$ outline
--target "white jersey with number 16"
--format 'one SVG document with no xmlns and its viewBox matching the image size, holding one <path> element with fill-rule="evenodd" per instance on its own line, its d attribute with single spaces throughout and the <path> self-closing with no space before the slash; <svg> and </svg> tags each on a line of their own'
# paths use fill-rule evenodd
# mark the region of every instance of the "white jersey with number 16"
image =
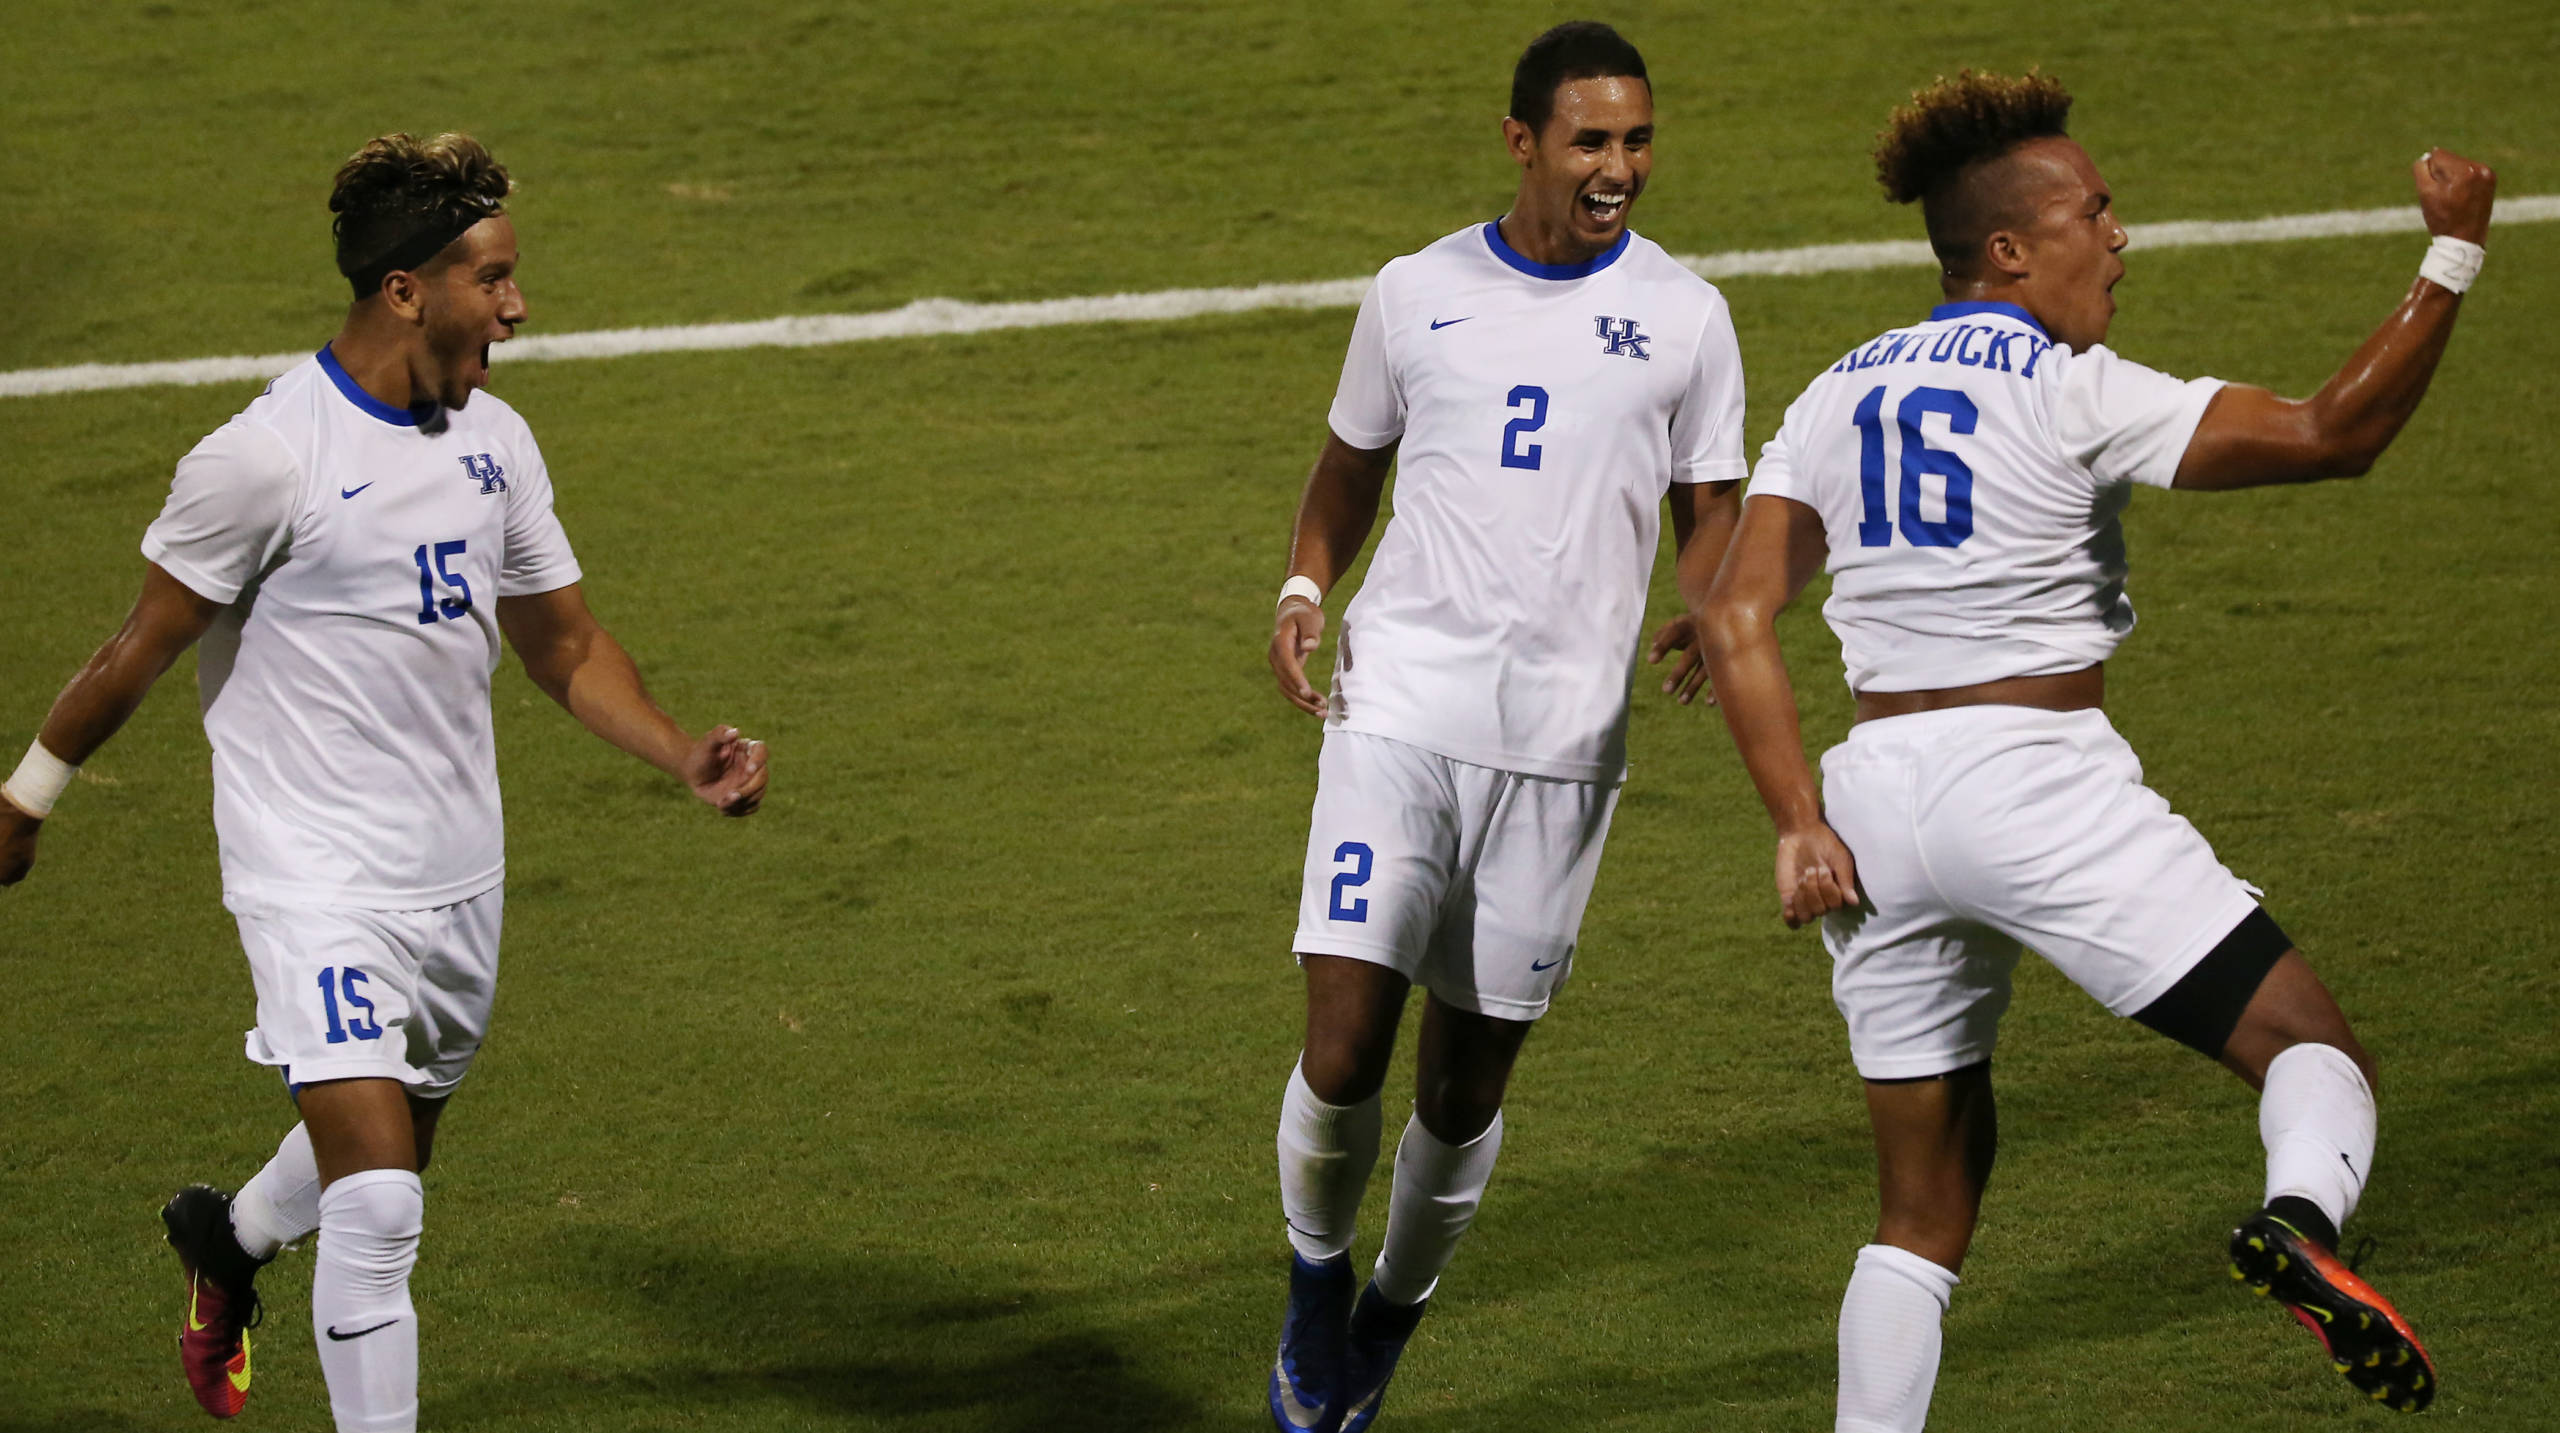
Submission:
<svg viewBox="0 0 2560 1433">
<path fill-rule="evenodd" d="M 2076 670 L 2106 659 L 2134 624 L 2119 517 L 2135 483 L 2167 487 L 2220 380 L 2182 381 L 2120 358 L 2101 344 L 2079 352 L 2053 342 L 2026 310 L 2003 302 L 1941 304 L 1926 323 L 1891 331 L 1853 350 L 1805 389 L 1763 451 L 1749 494 L 1788 498 L 1816 509 L 1826 532 L 1833 589 L 1823 612 L 1840 639 L 1850 687 L 1867 692 L 1928 690 Z"/>
</svg>

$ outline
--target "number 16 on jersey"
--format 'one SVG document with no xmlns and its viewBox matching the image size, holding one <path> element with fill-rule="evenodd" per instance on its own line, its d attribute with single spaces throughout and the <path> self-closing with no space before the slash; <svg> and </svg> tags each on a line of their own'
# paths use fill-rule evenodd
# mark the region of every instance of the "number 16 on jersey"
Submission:
<svg viewBox="0 0 2560 1433">
<path fill-rule="evenodd" d="M 1886 513 L 1885 427 L 1881 419 L 1888 389 L 1880 384 L 1863 397 L 1852 418 L 1860 437 L 1861 520 L 1857 529 L 1862 547 L 1889 547 L 1897 528 L 1905 540 L 1914 547 L 1958 547 L 1973 534 L 1973 471 L 1956 453 L 1928 446 L 1920 425 L 1929 414 L 1945 415 L 1950 435 L 1970 435 L 1977 430 L 1978 406 L 1962 391 L 1928 386 L 1916 387 L 1903 397 L 1894 413 L 1899 435 L 1898 523 Z M 1922 517 L 1925 476 L 1943 477 L 1943 518 L 1935 522 Z"/>
</svg>

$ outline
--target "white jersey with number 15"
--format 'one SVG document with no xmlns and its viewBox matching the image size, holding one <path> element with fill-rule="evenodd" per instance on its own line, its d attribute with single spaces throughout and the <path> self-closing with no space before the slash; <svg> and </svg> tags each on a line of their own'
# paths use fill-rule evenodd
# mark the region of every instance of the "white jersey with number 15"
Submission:
<svg viewBox="0 0 2560 1433">
<path fill-rule="evenodd" d="M 1345 444 L 1372 450 L 1400 441 L 1392 517 L 1343 627 L 1328 726 L 1387 737 L 1475 765 L 1570 780 L 1615 781 L 1623 774 L 1629 688 L 1668 486 L 1742 478 L 1743 379 L 1738 346 L 1723 296 L 1651 242 L 1631 233 L 1583 265 L 1543 265 L 1516 253 L 1492 223 L 1470 227 L 1385 266 L 1360 307 L 1329 425 Z"/>
</svg>

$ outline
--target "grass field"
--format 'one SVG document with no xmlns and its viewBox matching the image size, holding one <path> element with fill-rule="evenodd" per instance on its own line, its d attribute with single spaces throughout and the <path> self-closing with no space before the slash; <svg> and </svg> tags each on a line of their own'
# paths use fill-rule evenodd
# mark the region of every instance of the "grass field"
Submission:
<svg viewBox="0 0 2560 1433">
<path fill-rule="evenodd" d="M 720 823 L 544 703 L 510 661 L 496 689 L 511 828 L 507 986 L 491 1046 L 444 1127 L 419 1275 L 426 1426 L 438 1429 L 1254 1429 L 1282 1288 L 1270 1131 L 1299 1016 L 1288 946 L 1318 732 L 1274 696 L 1260 656 L 1299 480 L 1320 439 L 1347 311 L 504 368 L 498 384 L 540 433 L 594 602 L 683 721 L 736 720 L 774 744 L 775 794 L 753 822 Z M 316 348 L 338 319 L 322 203 L 335 160 L 381 129 L 472 128 L 518 171 L 526 285 L 540 331 L 1356 275 L 1507 202 L 1493 128 L 1518 46 L 1561 13 L 1542 8 L 1230 5 L 452 6 L 380 21 L 306 4 L 37 4 L 6 26 L 0 157 L 0 368 Z M 2367 481 L 2224 498 L 2143 494 L 2128 520 L 2143 627 L 2114 664 L 2113 712 L 2151 771 L 2312 955 L 2383 1064 L 2383 1146 L 2357 1230 L 2445 1372 L 2435 1415 L 2486 1429 L 2560 1428 L 2548 1270 L 2560 1255 L 2560 977 L 2553 974 L 2560 434 L 2560 225 L 2502 230 L 2426 409 Z M 1837 1295 L 1873 1212 L 1864 1121 L 1815 942 L 1771 914 L 1766 826 L 1717 719 L 1639 690 L 1630 780 L 1569 992 L 1524 1056 L 1501 1173 L 1390 1400 L 1391 1425 L 1414 1430 L 1828 1428 Z M 2407 158 L 2439 141 L 2498 165 L 2507 195 L 2560 192 L 2560 17 L 2546 4 L 1814 4 L 1739 13 L 1634 3 L 1611 15 L 1648 52 L 1664 129 L 1638 227 L 1679 253 L 1917 234 L 1873 194 L 1864 144 L 1895 99 L 1939 70 L 2047 64 L 2081 96 L 2077 123 L 2133 222 L 2407 203 Z M 179 1285 L 152 1211 L 181 1182 L 245 1178 L 292 1119 L 273 1078 L 238 1058 L 251 995 L 217 888 L 203 742 L 183 665 L 64 803 L 35 875 L 0 907 L 0 1431 L 198 1427 L 169 1348 Z M 2228 1285 L 2217 1241 L 2258 1192 L 2253 1101 L 2234 1081 L 2029 967 L 2002 1055 L 2006 1157 L 1951 1315 L 1934 1427 L 1965 1430 L 2316 1429 L 2369 1420 L 2289 1321 Z M 255 393 L 249 385 L 0 400 L 0 748 L 10 752 L 129 601 L 172 461 Z M 2404 289 L 2423 246 L 2407 236 L 2133 254 L 2115 346 L 2165 369 L 2313 388 Z M 1934 298 L 1922 273 L 1728 283 L 1751 375 L 1753 450 L 1805 377 Z M 306 1315 L 307 1250 L 273 1269 L 250 1427 L 292 1433 L 328 1426 Z M 1806 604 L 1786 627 L 1813 742 L 1846 727 L 1835 649 Z"/>
</svg>

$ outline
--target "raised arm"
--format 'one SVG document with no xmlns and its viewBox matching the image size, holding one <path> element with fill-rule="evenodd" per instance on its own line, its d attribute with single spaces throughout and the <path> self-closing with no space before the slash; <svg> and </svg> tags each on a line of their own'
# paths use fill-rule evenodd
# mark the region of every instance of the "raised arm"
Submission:
<svg viewBox="0 0 2560 1433">
<path fill-rule="evenodd" d="M 499 598 L 497 613 L 501 629 L 536 685 L 599 737 L 682 781 L 696 796 L 730 816 L 747 816 L 758 808 L 769 777 L 764 743 L 744 738 L 734 726 L 715 726 L 697 738 L 690 736 L 651 699 L 631 658 L 589 610 L 578 583 L 544 593 Z"/>
<path fill-rule="evenodd" d="M 142 589 L 123 626 L 98 649 L 55 699 L 21 775 L 0 789 L 0 886 L 22 880 L 34 861 L 38 830 L 70 768 L 81 766 L 125 723 L 176 658 L 206 632 L 222 606 L 191 590 L 155 563 L 147 566 Z"/>
<path fill-rule="evenodd" d="M 2182 489 L 2220 490 L 2363 475 L 2396 437 L 2423 399 L 2459 312 L 2462 295 L 2431 278 L 2421 276 L 2398 306 L 2314 397 L 2302 400 L 2283 399 L 2262 388 L 2233 385 L 2215 395 L 2183 456 L 2172 486 Z M 2439 148 L 2421 157 L 2412 168 L 2422 213 L 2431 234 L 2477 245 L 2486 242 L 2496 178 L 2488 168 Z"/>
<path fill-rule="evenodd" d="M 1683 659 L 1665 679 L 1661 690 L 1685 705 L 1694 700 L 1705 687 L 1708 705 L 1716 702 L 1703 654 L 1696 642 L 1696 614 L 1702 611 L 1739 520 L 1742 502 L 1739 481 L 1672 485 L 1667 501 L 1673 528 L 1675 583 L 1685 610 L 1660 627 L 1649 645 L 1648 662 L 1657 665 L 1670 651 L 1683 651 Z"/>
<path fill-rule="evenodd" d="M 1293 531 L 1287 583 L 1277 609 L 1268 658 L 1282 695 L 1298 708 L 1319 718 L 1325 714 L 1326 696 L 1315 691 L 1305 675 L 1305 662 L 1319 647 L 1326 622 L 1320 601 L 1354 562 L 1373 527 L 1396 450 L 1395 443 L 1379 449 L 1358 449 L 1330 433 L 1308 478 Z M 1314 587 L 1313 597 L 1304 590 L 1308 583 Z"/>
<path fill-rule="evenodd" d="M 1776 618 L 1823 566 L 1828 548 L 1817 510 L 1793 500 L 1764 494 L 1745 503 L 1738 530 L 1699 615 L 1699 633 L 1728 728 L 1779 835 L 1775 874 L 1784 918 L 1792 928 L 1855 902 L 1855 871 L 1851 854 L 1822 819 L 1819 788 L 1803 751 L 1798 712 L 1776 631 Z"/>
</svg>

